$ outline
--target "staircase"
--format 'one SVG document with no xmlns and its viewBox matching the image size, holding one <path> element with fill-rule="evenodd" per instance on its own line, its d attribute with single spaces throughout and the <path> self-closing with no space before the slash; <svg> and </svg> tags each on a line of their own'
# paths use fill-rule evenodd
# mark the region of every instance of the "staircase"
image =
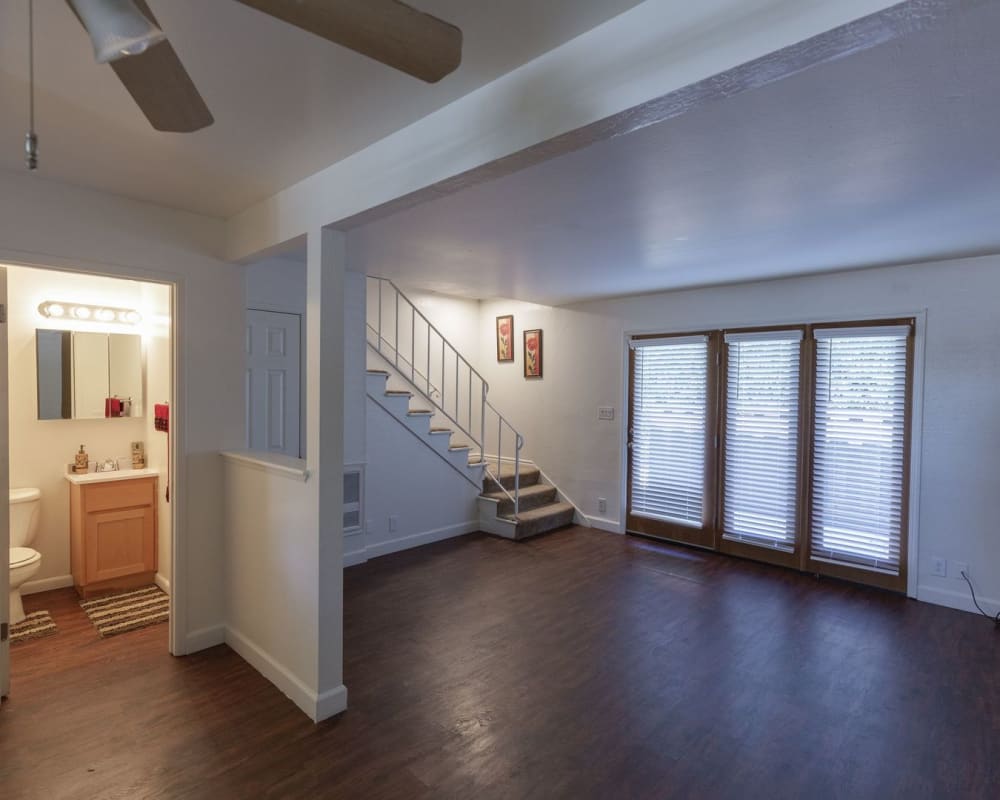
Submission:
<svg viewBox="0 0 1000 800">
<path fill-rule="evenodd" d="M 485 532 L 515 540 L 519 540 L 570 525 L 574 522 L 575 510 L 573 505 L 560 499 L 558 490 L 555 486 L 543 481 L 541 472 L 536 466 L 522 465 L 519 470 L 519 510 L 515 513 L 513 502 L 508 493 L 515 488 L 515 473 L 512 466 L 502 465 L 499 475 L 483 477 L 483 491 L 479 498 L 480 524 Z M 498 490 L 496 483 L 497 479 L 504 490 Z"/>
<path fill-rule="evenodd" d="M 402 389 L 389 388 L 390 373 L 386 370 L 368 369 L 366 375 L 366 390 L 369 397 L 402 424 L 409 432 L 422 441 L 447 464 L 477 488 L 482 482 L 485 465 L 479 454 L 471 457 L 471 448 L 469 444 L 456 437 L 454 429 L 435 424 L 435 411 L 421 405 L 412 392 Z"/>
<path fill-rule="evenodd" d="M 572 524 L 577 510 L 539 468 L 520 459 L 524 439 L 487 399 L 489 384 L 393 283 L 384 278 L 368 277 L 367 340 L 369 358 L 366 382 L 366 394 L 459 474 L 482 491 L 478 500 L 481 530 L 513 540 L 520 540 Z"/>
</svg>

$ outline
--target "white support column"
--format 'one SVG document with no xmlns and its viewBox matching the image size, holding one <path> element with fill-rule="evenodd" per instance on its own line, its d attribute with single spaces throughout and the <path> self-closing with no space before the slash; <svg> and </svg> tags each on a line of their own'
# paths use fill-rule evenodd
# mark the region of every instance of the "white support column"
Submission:
<svg viewBox="0 0 1000 800">
<path fill-rule="evenodd" d="M 345 233 L 318 227 L 308 232 L 307 242 L 306 397 L 306 460 L 309 473 L 310 501 L 318 511 L 318 534 L 316 558 L 318 615 L 317 623 L 316 722 L 337 714 L 346 709 L 347 691 L 343 684 L 343 539 L 342 509 L 344 448 L 344 357 L 345 329 L 344 280 L 346 257 Z"/>
</svg>

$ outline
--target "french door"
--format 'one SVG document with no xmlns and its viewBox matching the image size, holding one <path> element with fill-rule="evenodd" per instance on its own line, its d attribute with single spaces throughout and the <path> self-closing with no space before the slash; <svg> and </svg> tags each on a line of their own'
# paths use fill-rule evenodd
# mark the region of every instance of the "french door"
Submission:
<svg viewBox="0 0 1000 800">
<path fill-rule="evenodd" d="M 627 530 L 804 570 L 846 578 L 901 591 L 906 589 L 906 540 L 914 320 L 887 321 L 711 331 L 693 335 L 636 337 L 631 343 Z"/>
<path fill-rule="evenodd" d="M 636 337 L 630 350 L 630 393 L 627 527 L 631 531 L 648 534 L 703 547 L 712 547 L 714 540 L 713 521 L 715 504 L 712 450 L 715 446 L 717 337 L 713 332 L 684 336 Z"/>
</svg>

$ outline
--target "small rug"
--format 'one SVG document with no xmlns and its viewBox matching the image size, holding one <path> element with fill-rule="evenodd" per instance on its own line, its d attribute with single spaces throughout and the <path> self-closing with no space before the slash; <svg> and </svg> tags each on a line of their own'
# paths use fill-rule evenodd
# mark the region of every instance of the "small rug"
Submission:
<svg viewBox="0 0 1000 800">
<path fill-rule="evenodd" d="M 48 611 L 43 610 L 29 613 L 22 622 L 12 625 L 10 631 L 10 640 L 12 644 L 51 635 L 57 632 L 57 627 Z"/>
<path fill-rule="evenodd" d="M 156 586 L 151 586 L 141 589 L 80 602 L 82 608 L 103 638 L 167 621 L 169 617 L 169 597 Z"/>
</svg>

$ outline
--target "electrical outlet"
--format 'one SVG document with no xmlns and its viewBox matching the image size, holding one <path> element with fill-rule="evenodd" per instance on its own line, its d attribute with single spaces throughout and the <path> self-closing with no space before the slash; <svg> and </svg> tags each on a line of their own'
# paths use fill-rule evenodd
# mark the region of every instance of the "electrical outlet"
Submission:
<svg viewBox="0 0 1000 800">
<path fill-rule="evenodd" d="M 607 502 L 606 498 L 600 497 L 598 499 L 598 511 L 601 513 L 605 513 L 607 510 Z"/>
<path fill-rule="evenodd" d="M 947 565 L 947 560 L 939 557 L 932 557 L 931 561 L 932 571 L 932 575 L 940 577 L 947 577 L 948 572 Z"/>
<path fill-rule="evenodd" d="M 965 580 L 962 576 L 963 571 L 971 580 L 971 575 L 968 564 L 963 562 L 953 562 L 953 577 L 958 580 Z"/>
<path fill-rule="evenodd" d="M 612 407 L 599 407 L 598 412 L 598 420 L 604 420 L 613 421 L 615 418 L 615 409 Z"/>
<path fill-rule="evenodd" d="M 389 515 L 389 532 L 396 532 L 398 528 L 398 523 L 399 519 L 397 515 Z"/>
</svg>

